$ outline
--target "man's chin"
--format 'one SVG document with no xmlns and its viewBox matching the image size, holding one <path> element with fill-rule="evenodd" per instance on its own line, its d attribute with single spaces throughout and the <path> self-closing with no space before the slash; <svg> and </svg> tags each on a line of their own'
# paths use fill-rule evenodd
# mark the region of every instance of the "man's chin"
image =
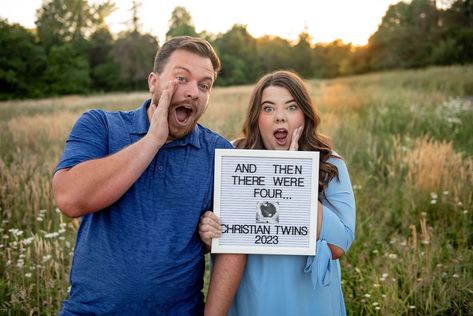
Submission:
<svg viewBox="0 0 473 316">
<path fill-rule="evenodd" d="M 168 140 L 171 140 L 183 138 L 192 132 L 192 131 L 196 125 L 197 124 L 194 124 L 187 127 L 183 127 L 177 128 L 174 127 L 170 128 L 169 133 Z"/>
</svg>

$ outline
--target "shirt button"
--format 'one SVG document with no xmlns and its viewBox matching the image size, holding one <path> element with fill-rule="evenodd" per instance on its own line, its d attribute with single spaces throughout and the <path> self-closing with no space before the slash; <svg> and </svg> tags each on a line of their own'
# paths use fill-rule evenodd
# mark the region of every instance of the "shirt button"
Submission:
<svg viewBox="0 0 473 316">
<path fill-rule="evenodd" d="M 163 166 L 159 166 L 158 168 L 160 172 L 161 171 L 163 170 Z"/>
</svg>

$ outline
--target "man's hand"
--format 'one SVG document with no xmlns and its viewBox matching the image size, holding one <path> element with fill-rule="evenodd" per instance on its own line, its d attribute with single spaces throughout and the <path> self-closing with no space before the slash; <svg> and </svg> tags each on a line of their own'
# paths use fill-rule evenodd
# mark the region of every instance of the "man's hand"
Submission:
<svg viewBox="0 0 473 316">
<path fill-rule="evenodd" d="M 155 93 L 158 92 L 153 93 L 152 100 L 150 107 L 148 111 L 148 117 L 150 117 L 150 127 L 146 136 L 146 137 L 150 139 L 159 147 L 166 143 L 169 135 L 168 118 L 168 112 L 171 101 L 176 89 L 177 84 L 176 80 L 170 81 L 162 92 L 159 98 Z M 158 98 L 158 103 L 156 106 L 156 101 Z"/>
</svg>

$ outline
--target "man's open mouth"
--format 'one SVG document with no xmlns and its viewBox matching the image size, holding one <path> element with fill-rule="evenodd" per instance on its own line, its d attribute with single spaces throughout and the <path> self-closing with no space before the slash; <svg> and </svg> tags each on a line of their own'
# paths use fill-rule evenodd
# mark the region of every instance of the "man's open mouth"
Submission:
<svg viewBox="0 0 473 316">
<path fill-rule="evenodd" d="M 188 120 L 191 116 L 193 112 L 193 110 L 192 106 L 186 104 L 184 105 L 180 105 L 175 108 L 176 118 L 177 122 L 181 124 L 186 124 Z"/>
</svg>

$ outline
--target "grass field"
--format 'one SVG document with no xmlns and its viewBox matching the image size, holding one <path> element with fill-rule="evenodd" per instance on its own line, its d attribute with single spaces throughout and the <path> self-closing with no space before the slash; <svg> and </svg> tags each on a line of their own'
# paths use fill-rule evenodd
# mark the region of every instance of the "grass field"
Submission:
<svg viewBox="0 0 473 316">
<path fill-rule="evenodd" d="M 372 74 L 325 81 L 309 81 L 310 91 L 322 118 L 321 130 L 332 137 L 335 149 L 346 160 L 354 187 L 357 204 L 356 242 L 341 261 L 343 285 L 347 310 L 350 315 L 473 315 L 473 65 Z M 55 315 L 68 292 L 68 275 L 78 221 L 65 218 L 56 208 L 52 197 L 51 184 L 52 173 L 62 151 L 67 134 L 80 113 L 90 108 L 133 109 L 140 105 L 148 93 L 131 93 L 86 97 L 77 96 L 31 101 L 4 102 L 0 104 L 0 315 Z M 214 88 L 209 107 L 203 119 L 203 124 L 231 139 L 238 136 L 252 86 Z"/>
</svg>

